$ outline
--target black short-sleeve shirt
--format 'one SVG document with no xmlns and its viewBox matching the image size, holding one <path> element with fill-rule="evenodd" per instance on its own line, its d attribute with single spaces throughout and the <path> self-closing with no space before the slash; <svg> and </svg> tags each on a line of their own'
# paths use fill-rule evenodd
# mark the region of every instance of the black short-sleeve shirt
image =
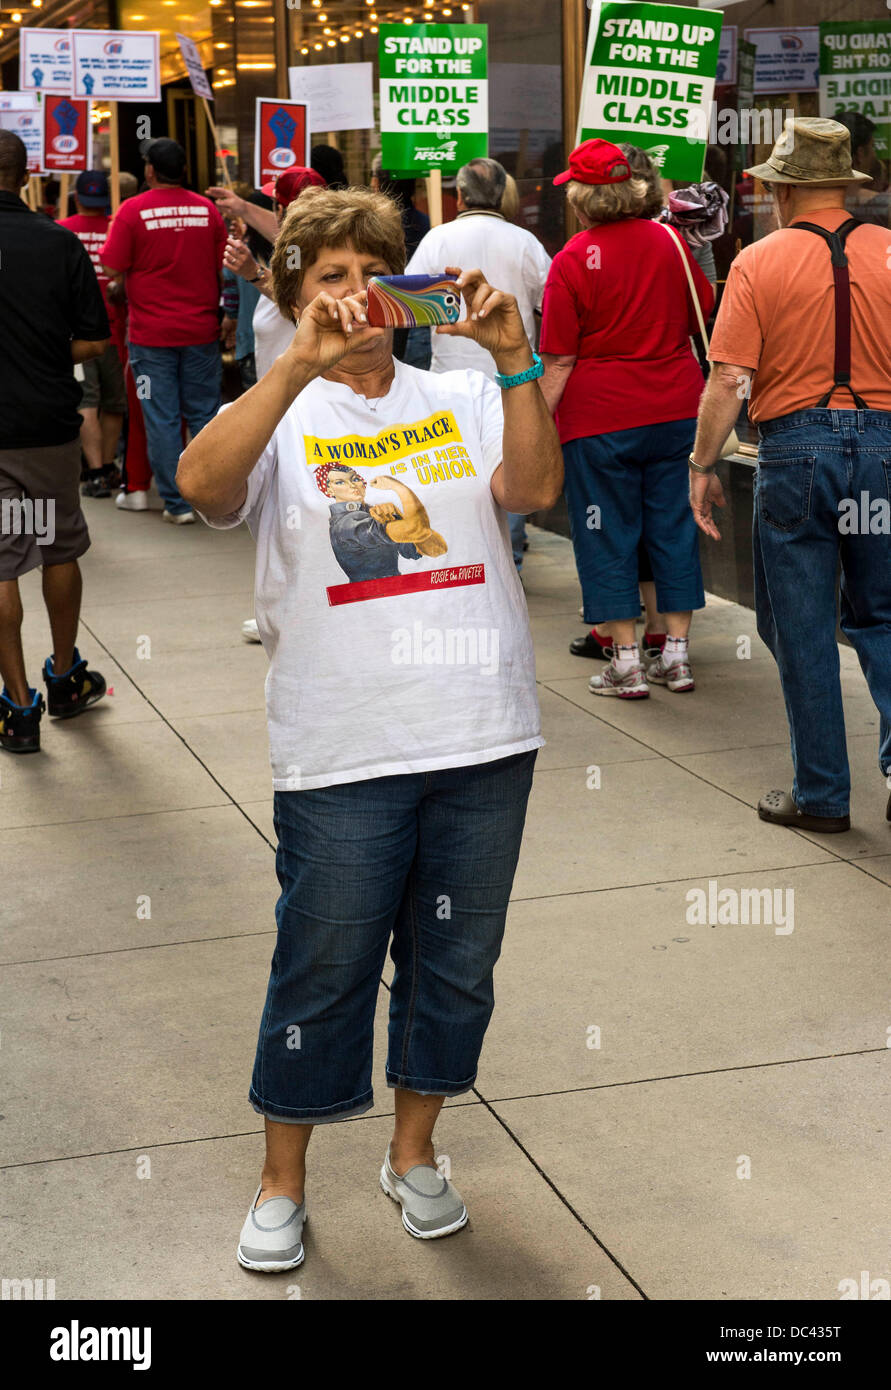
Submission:
<svg viewBox="0 0 891 1390">
<path fill-rule="evenodd" d="M 0 450 L 54 445 L 74 440 L 79 435 L 81 384 L 75 379 L 70 348 L 72 338 L 97 341 L 110 337 L 110 329 L 101 292 L 89 255 L 76 235 L 42 214 L 32 212 L 18 195 L 0 189 Z"/>
</svg>

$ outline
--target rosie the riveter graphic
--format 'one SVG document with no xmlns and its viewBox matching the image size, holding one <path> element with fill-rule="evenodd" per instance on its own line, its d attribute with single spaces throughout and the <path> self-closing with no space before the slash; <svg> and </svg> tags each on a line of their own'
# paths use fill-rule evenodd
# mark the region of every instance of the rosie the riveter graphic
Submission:
<svg viewBox="0 0 891 1390">
<path fill-rule="evenodd" d="M 414 493 L 402 482 L 388 475 L 378 475 L 369 484 L 382 490 L 395 492 L 403 510 L 391 503 L 369 506 L 365 504 L 366 482 L 356 470 L 337 464 L 319 466 L 314 473 L 321 493 L 333 500 L 330 509 L 330 539 L 335 558 L 350 582 L 398 576 L 398 558 L 417 560 L 425 556 L 438 556 L 447 552 L 447 545 L 443 537 L 431 529 L 427 511 Z"/>
</svg>

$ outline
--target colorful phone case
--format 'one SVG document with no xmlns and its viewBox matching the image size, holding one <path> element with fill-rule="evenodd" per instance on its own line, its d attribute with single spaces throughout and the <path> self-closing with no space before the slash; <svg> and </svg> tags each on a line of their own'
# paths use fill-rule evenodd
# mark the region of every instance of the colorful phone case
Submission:
<svg viewBox="0 0 891 1390">
<path fill-rule="evenodd" d="M 368 283 L 368 322 L 371 327 L 404 328 L 456 323 L 460 315 L 460 294 L 455 288 L 457 276 L 412 275 L 404 276 L 372 277 Z"/>
</svg>

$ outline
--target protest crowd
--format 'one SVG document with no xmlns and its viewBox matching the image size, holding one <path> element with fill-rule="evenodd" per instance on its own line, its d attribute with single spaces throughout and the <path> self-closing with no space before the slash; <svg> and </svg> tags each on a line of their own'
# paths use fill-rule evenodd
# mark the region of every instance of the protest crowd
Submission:
<svg viewBox="0 0 891 1390">
<path fill-rule="evenodd" d="M 509 172 L 490 156 L 471 157 L 455 174 L 456 216 L 443 222 L 418 208 L 416 179 L 375 159 L 357 183 L 328 143 L 268 182 L 190 185 L 185 148 L 166 135 L 143 142 L 141 178 L 93 167 L 73 178 L 67 206 L 29 209 L 26 147 L 13 131 L 0 128 L 0 756 L 40 758 L 64 721 L 107 701 L 109 673 L 79 635 L 83 560 L 99 508 L 113 516 L 124 546 L 157 513 L 185 556 L 205 525 L 219 532 L 247 523 L 257 548 L 254 612 L 244 611 L 242 636 L 268 657 L 265 690 L 277 838 L 277 936 L 248 1097 L 266 1129 L 266 1154 L 236 1247 L 241 1267 L 264 1274 L 294 1269 L 303 1261 L 308 1143 L 316 1125 L 358 1117 L 372 1108 L 372 1041 L 380 975 L 392 951 L 386 1080 L 395 1097 L 394 1131 L 379 1176 L 409 1235 L 423 1240 L 455 1234 L 469 1221 L 463 1196 L 435 1159 L 434 1126 L 443 1103 L 472 1089 L 494 1003 L 493 983 L 542 735 L 524 583 L 549 512 L 565 505 L 578 583 L 581 624 L 558 635 L 588 679 L 589 701 L 638 701 L 623 727 L 645 743 L 655 687 L 676 728 L 698 719 L 697 628 L 707 604 L 701 557 L 722 538 L 723 461 L 733 452 L 742 400 L 759 437 L 753 542 L 756 627 L 777 665 L 795 774 L 791 785 L 765 788 L 756 813 L 764 823 L 840 837 L 851 830 L 851 783 L 839 671 L 839 628 L 857 656 L 877 715 L 874 778 L 891 779 L 891 575 L 887 534 L 838 527 L 845 498 L 891 497 L 891 293 L 886 229 L 866 195 L 869 130 L 850 121 L 796 115 L 767 159 L 745 172 L 763 183 L 775 206 L 776 230 L 738 253 L 719 297 L 712 247 L 728 226 L 727 195 L 711 177 L 672 185 L 640 143 L 584 138 L 549 183 L 579 228 L 552 254 L 520 220 Z M 38 568 L 52 637 L 41 672 L 26 669 L 20 580 Z M 493 661 L 439 666 L 417 648 L 428 633 L 494 634 Z M 441 317 L 425 322 L 413 294 L 434 302 Z M 12 524 L 27 503 L 36 525 Z M 289 1038 L 300 1019 L 299 1066 Z"/>
</svg>

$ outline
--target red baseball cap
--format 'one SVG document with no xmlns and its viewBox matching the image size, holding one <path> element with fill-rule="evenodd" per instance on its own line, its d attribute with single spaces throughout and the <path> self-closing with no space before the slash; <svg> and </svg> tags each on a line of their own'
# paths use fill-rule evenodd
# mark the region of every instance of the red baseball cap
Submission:
<svg viewBox="0 0 891 1390">
<path fill-rule="evenodd" d="M 603 139 L 595 138 L 584 142 L 570 153 L 569 169 L 554 177 L 553 182 L 556 186 L 572 180 L 589 185 L 604 185 L 627 181 L 631 176 L 630 166 L 625 156 L 617 146 Z"/>
<path fill-rule="evenodd" d="M 276 179 L 262 186 L 260 191 L 276 200 L 283 208 L 287 208 L 306 188 L 312 186 L 327 187 L 326 181 L 311 168 L 297 166 L 284 172 Z"/>
</svg>

